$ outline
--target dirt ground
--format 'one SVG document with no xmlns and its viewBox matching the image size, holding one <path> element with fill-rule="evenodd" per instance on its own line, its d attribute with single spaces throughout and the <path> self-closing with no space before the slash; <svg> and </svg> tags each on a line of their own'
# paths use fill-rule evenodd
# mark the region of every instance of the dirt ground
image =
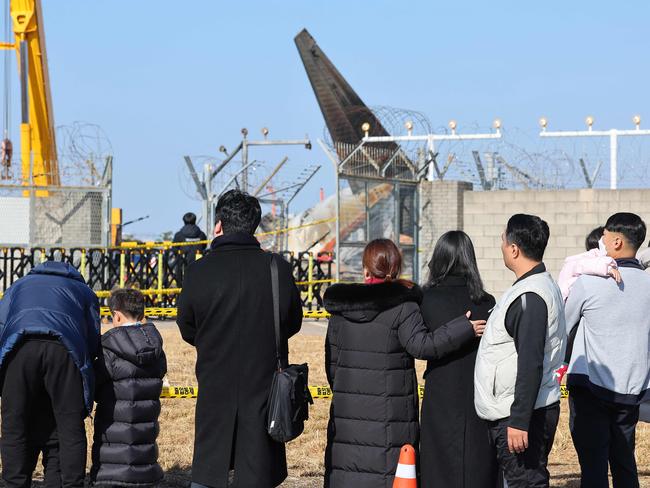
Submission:
<svg viewBox="0 0 650 488">
<path fill-rule="evenodd" d="M 161 432 L 159 438 L 160 462 L 166 474 L 165 487 L 184 487 L 189 484 L 194 428 L 194 417 L 195 399 L 162 399 Z M 290 477 L 282 486 L 288 488 L 309 488 L 322 486 L 323 456 L 326 440 L 326 425 L 328 416 L 329 400 L 317 399 L 311 410 L 305 433 L 287 446 L 288 465 Z M 549 465 L 553 487 L 579 488 L 579 468 L 568 430 L 568 407 L 563 400 L 562 415 Z M 326 385 L 326 379 L 323 364 L 324 339 L 322 335 L 325 323 L 309 324 L 302 333 L 290 340 L 290 348 L 293 362 L 308 362 L 310 366 L 310 383 L 314 385 Z M 172 385 L 195 385 L 194 367 L 195 355 L 193 348 L 183 343 L 177 330 L 173 323 L 161 324 L 160 329 L 164 339 L 168 362 L 169 380 Z M 650 424 L 640 423 L 637 434 L 637 455 L 642 487 L 650 488 Z M 421 375 L 425 363 L 419 362 L 418 369 Z M 89 440 L 93 428 L 88 421 Z"/>
</svg>

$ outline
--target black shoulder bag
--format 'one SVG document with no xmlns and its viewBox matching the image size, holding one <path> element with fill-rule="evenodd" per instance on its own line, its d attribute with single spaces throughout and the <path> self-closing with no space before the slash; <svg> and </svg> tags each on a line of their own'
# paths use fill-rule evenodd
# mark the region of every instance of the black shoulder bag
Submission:
<svg viewBox="0 0 650 488">
<path fill-rule="evenodd" d="M 280 323 L 279 284 L 277 258 L 271 253 L 271 270 L 273 305 L 276 350 L 277 368 L 274 374 L 268 403 L 267 424 L 267 430 L 272 439 L 278 442 L 288 442 L 298 437 L 304 431 L 304 421 L 308 419 L 308 408 L 313 402 L 308 386 L 308 367 L 306 363 L 298 365 L 285 364 L 282 348 L 283 341 L 281 336 Z"/>
</svg>

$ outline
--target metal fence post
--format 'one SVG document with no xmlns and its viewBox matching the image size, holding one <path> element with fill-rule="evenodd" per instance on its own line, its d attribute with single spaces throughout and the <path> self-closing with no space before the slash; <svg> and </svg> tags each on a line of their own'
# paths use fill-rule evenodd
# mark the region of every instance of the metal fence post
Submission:
<svg viewBox="0 0 650 488">
<path fill-rule="evenodd" d="M 157 270 L 157 290 L 158 288 L 157 302 L 162 302 L 163 297 L 162 293 L 163 285 L 163 265 L 164 249 L 159 249 L 158 253 Z"/>
<path fill-rule="evenodd" d="M 122 288 L 125 286 L 126 276 L 126 256 L 124 251 L 122 250 L 120 253 L 120 261 L 119 282 L 119 287 Z"/>
<path fill-rule="evenodd" d="M 81 254 L 80 267 L 82 276 L 87 283 L 88 280 L 88 274 L 86 270 L 86 263 L 87 265 L 86 258 L 86 248 L 82 249 Z"/>
<path fill-rule="evenodd" d="M 312 252 L 309 252 L 308 257 L 308 303 L 311 310 L 313 299 L 313 273 L 314 257 Z"/>
</svg>

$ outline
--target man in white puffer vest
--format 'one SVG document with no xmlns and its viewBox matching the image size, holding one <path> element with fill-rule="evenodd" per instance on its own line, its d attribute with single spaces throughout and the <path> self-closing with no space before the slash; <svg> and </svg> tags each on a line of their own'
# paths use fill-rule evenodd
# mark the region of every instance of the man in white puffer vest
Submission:
<svg viewBox="0 0 650 488">
<path fill-rule="evenodd" d="M 479 347 L 475 369 L 475 407 L 478 415 L 489 422 L 491 440 L 495 446 L 499 465 L 509 488 L 549 487 L 550 476 L 547 467 L 548 456 L 552 447 L 560 413 L 560 390 L 554 374 L 563 362 L 566 336 L 563 299 L 559 288 L 542 263 L 550 233 L 547 223 L 537 216 L 518 214 L 511 217 L 502 236 L 502 252 L 505 265 L 516 275 L 517 281 L 500 299 L 491 314 Z"/>
</svg>

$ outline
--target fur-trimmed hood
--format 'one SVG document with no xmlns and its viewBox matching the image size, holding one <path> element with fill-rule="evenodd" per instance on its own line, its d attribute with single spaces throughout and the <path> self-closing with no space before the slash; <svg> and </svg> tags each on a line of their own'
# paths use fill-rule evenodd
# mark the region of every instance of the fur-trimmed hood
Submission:
<svg viewBox="0 0 650 488">
<path fill-rule="evenodd" d="M 336 284 L 327 288 L 324 297 L 324 306 L 329 313 L 343 316 L 349 320 L 357 322 L 367 322 L 372 320 L 380 313 L 407 302 L 421 303 L 423 297 L 421 289 L 415 284 L 411 289 L 403 283 L 398 281 L 375 284 Z"/>
</svg>

